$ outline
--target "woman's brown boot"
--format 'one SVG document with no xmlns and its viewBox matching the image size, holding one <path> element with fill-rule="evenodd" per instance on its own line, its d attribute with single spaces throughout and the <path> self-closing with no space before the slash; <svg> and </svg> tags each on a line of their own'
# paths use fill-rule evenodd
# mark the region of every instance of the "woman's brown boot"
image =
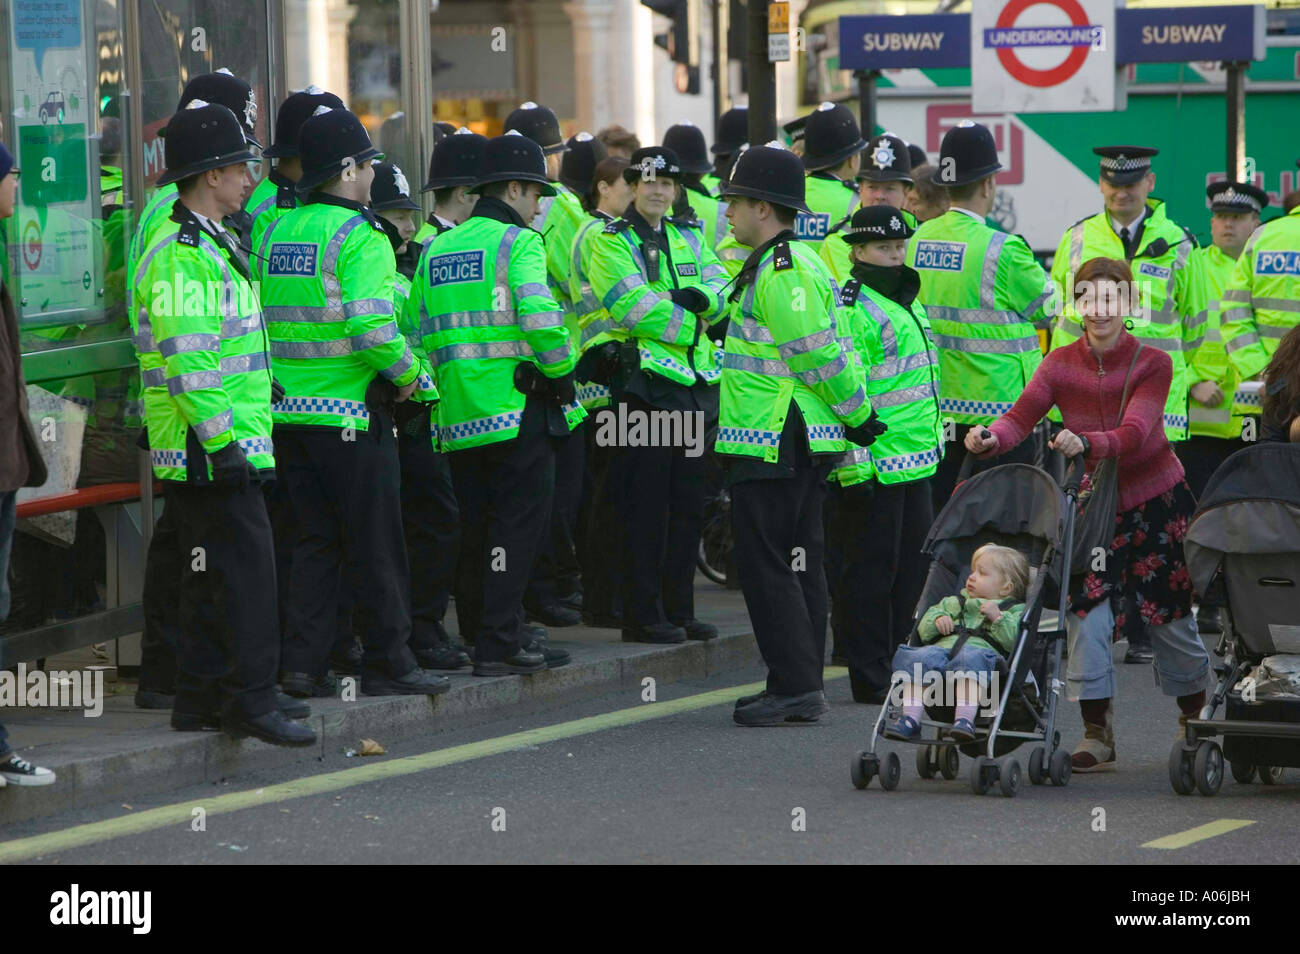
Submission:
<svg viewBox="0 0 1300 954">
<path fill-rule="evenodd" d="M 1080 706 L 1085 726 L 1084 738 L 1071 755 L 1072 771 L 1080 773 L 1113 772 L 1116 768 L 1116 758 L 1113 729 L 1113 710 L 1110 699 L 1096 700 L 1081 700 Z"/>
</svg>

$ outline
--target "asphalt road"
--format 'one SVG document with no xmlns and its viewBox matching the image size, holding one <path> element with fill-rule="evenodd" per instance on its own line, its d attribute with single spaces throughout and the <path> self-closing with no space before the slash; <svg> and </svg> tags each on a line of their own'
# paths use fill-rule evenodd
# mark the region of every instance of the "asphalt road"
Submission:
<svg viewBox="0 0 1300 954">
<path fill-rule="evenodd" d="M 852 703 L 842 669 L 828 685 L 833 713 L 818 726 L 743 730 L 730 721 L 734 687 L 762 678 L 758 671 L 659 687 L 656 702 L 622 694 L 466 729 L 389 742 L 386 756 L 363 758 L 332 754 L 313 771 L 269 772 L 230 784 L 201 786 L 147 799 L 7 827 L 0 835 L 0 861 L 73 864 L 221 864 L 528 862 L 684 862 L 1216 864 L 1292 863 L 1300 854 L 1300 770 L 1288 770 L 1281 786 L 1239 785 L 1228 778 L 1217 797 L 1177 796 L 1167 781 L 1166 758 L 1177 727 L 1174 702 L 1159 695 L 1144 666 L 1121 666 L 1117 719 L 1118 773 L 1074 777 L 1066 788 L 1024 786 L 1016 799 L 971 793 L 964 758 L 959 779 L 924 781 L 916 776 L 912 747 L 900 746 L 904 775 L 897 791 L 854 790 L 849 779 L 850 757 L 864 745 L 876 708 Z M 1227 819 L 1250 823 L 1175 849 L 1145 847 L 1150 841 Z M 1061 730 L 1070 748 L 1082 730 L 1076 707 L 1066 705 Z"/>
</svg>

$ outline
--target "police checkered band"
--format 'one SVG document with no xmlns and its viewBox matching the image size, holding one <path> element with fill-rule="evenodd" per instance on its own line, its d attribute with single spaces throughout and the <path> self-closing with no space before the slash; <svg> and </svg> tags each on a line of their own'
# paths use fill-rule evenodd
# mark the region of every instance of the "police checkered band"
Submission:
<svg viewBox="0 0 1300 954">
<path fill-rule="evenodd" d="M 1129 157 L 1122 154 L 1114 157 L 1104 156 L 1100 159 L 1101 168 L 1111 172 L 1124 172 L 1147 168 L 1150 166 L 1150 157 Z"/>
<path fill-rule="evenodd" d="M 517 411 L 465 422 L 444 428 L 439 428 L 440 441 L 448 442 L 519 427 L 523 411 Z"/>
<path fill-rule="evenodd" d="M 719 427 L 717 438 L 719 443 L 742 444 L 752 444 L 760 446 L 779 446 L 780 432 L 745 428 L 725 427 Z"/>
<path fill-rule="evenodd" d="M 870 225 L 857 228 L 853 228 L 845 230 L 844 234 L 849 235 L 857 235 L 872 234 L 887 237 L 888 233 L 886 229 L 883 225 Z"/>
<path fill-rule="evenodd" d="M 263 454 L 271 454 L 273 451 L 273 445 L 270 438 L 262 437 L 256 437 L 252 438 L 242 438 L 238 440 L 239 446 L 245 451 L 246 455 Z"/>
<path fill-rule="evenodd" d="M 840 424 L 824 424 L 820 425 L 811 425 L 807 427 L 807 432 L 809 441 L 821 440 L 842 440 L 844 437 L 844 427 Z"/>
<path fill-rule="evenodd" d="M 990 402 L 948 398 L 940 398 L 940 412 L 991 415 L 1001 415 L 1009 412 L 1012 406 L 1012 402 Z"/>
<path fill-rule="evenodd" d="M 1239 192 L 1230 187 L 1215 194 L 1211 200 L 1213 206 L 1228 205 L 1237 206 L 1248 210 L 1258 212 L 1263 208 L 1256 198 L 1246 193 Z"/>
<path fill-rule="evenodd" d="M 364 403 L 342 399 L 315 397 L 287 397 L 279 402 L 272 404 L 272 411 L 276 413 L 313 413 L 346 415 L 368 420 L 369 413 Z"/>
<path fill-rule="evenodd" d="M 175 467 L 182 468 L 186 466 L 187 459 L 184 451 L 172 450 L 153 449 L 150 453 L 153 466 L 158 467 Z"/>
<path fill-rule="evenodd" d="M 899 472 L 915 468 L 925 467 L 938 462 L 940 457 L 938 448 L 931 448 L 926 451 L 889 457 L 873 457 L 873 461 L 879 471 L 887 473 Z"/>
<path fill-rule="evenodd" d="M 1165 413 L 1163 417 L 1165 427 L 1173 429 L 1184 429 L 1188 427 L 1188 416 Z"/>
</svg>

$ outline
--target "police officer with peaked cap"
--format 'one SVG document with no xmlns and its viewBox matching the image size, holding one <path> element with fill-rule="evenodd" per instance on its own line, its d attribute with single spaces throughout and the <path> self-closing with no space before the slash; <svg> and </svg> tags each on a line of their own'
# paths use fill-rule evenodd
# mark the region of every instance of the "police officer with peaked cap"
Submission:
<svg viewBox="0 0 1300 954">
<path fill-rule="evenodd" d="M 1036 325 L 1049 323 L 1057 308 L 1054 288 L 1023 238 L 993 229 L 985 221 L 996 195 L 995 174 L 1002 168 L 990 129 L 971 120 L 963 120 L 946 132 L 932 182 L 948 190 L 950 210 L 920 225 L 908 246 L 907 263 L 921 276 L 920 300 L 927 304 L 933 339 L 940 353 L 940 412 L 956 424 L 955 445 L 950 445 L 933 480 L 935 512 L 948 501 L 962 463 L 964 434 L 972 427 L 987 425 L 1011 408 L 1043 358 Z M 1037 438 L 1027 440 L 1013 450 L 1014 462 L 1034 464 L 1037 454 Z M 976 472 L 989 466 L 987 460 L 975 463 Z"/>
<path fill-rule="evenodd" d="M 909 152 L 903 140 L 889 132 L 871 138 L 862 154 L 861 167 L 856 177 L 860 207 L 884 205 L 895 207 L 910 230 L 917 227 L 916 217 L 902 208 L 912 179 L 912 166 Z M 832 277 L 841 286 L 848 280 L 851 267 L 850 250 L 845 233 L 849 220 L 847 216 L 830 227 L 831 235 L 822 246 L 820 254 Z"/>
<path fill-rule="evenodd" d="M 716 452 L 733 458 L 726 478 L 731 491 L 737 570 L 758 645 L 769 670 L 766 691 L 737 700 L 734 719 L 740 725 L 765 726 L 816 721 L 828 711 L 822 679 L 827 611 L 826 581 L 822 561 L 823 534 L 822 505 L 829 469 L 851 444 L 869 445 L 882 430 L 867 398 L 865 370 L 842 345 L 848 333 L 826 273 L 815 253 L 794 236 L 795 213 L 806 209 L 804 168 L 797 156 L 775 144 L 749 148 L 738 157 L 723 195 L 736 240 L 754 249 L 735 279 L 731 295 Z M 800 311 L 789 306 L 796 297 L 805 304 Z"/>
<path fill-rule="evenodd" d="M 392 301 L 395 266 L 391 243 L 368 204 L 374 175 L 371 163 L 381 157 L 358 118 L 346 109 L 322 107 L 299 128 L 302 175 L 295 186 L 304 204 L 276 220 L 261 238 L 256 259 L 275 371 L 287 394 L 272 407 L 280 476 L 287 486 L 299 531 L 291 568 L 289 620 L 282 651 L 283 686 L 290 694 L 309 695 L 320 691 L 338 626 L 341 573 L 363 644 L 361 691 L 371 695 L 436 694 L 449 688 L 448 680 L 419 668 L 407 644 L 412 630 L 399 498 L 400 473 L 392 427 L 393 405 L 409 398 L 435 400 L 436 391 L 426 365 L 399 334 Z"/>
<path fill-rule="evenodd" d="M 179 577 L 178 680 L 171 724 L 184 732 L 221 727 L 235 737 L 251 735 L 276 745 L 305 746 L 317 741 L 312 729 L 289 721 L 278 702 L 274 683 L 278 654 L 274 577 L 274 549 L 261 483 L 274 478 L 269 407 L 272 391 L 261 311 L 250 285 L 248 266 L 233 237 L 219 222 L 240 205 L 253 154 L 239 122 L 227 107 L 194 99 L 169 121 L 162 185 L 179 184 L 171 215 L 156 226 L 136 276 L 136 297 L 148 311 L 137 336 L 153 470 L 167 484 L 175 553 L 186 555 Z M 226 310 L 158 297 L 153 289 L 188 283 L 225 288 Z M 203 572 L 195 572 L 187 556 L 203 552 Z M 310 715 L 309 707 L 290 701 L 294 718 Z"/>
<path fill-rule="evenodd" d="M 842 227 L 858 204 L 857 188 L 854 181 L 861 166 L 861 153 L 867 147 L 852 111 L 840 103 L 823 102 L 808 117 L 805 127 L 805 145 L 802 161 L 808 173 L 806 200 L 810 211 L 801 215 L 796 223 L 796 236 L 817 251 L 836 226 Z"/>
</svg>

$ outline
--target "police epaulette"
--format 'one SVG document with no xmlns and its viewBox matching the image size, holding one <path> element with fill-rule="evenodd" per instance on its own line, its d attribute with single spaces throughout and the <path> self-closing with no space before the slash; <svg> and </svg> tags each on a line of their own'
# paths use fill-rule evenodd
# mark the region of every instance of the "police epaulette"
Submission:
<svg viewBox="0 0 1300 954">
<path fill-rule="evenodd" d="M 1066 232 L 1086 222 L 1099 213 L 1094 213 L 1084 217 L 1067 227 Z"/>
<path fill-rule="evenodd" d="M 199 247 L 199 239 L 200 227 L 197 220 L 193 215 L 189 215 L 185 219 L 181 221 L 181 226 L 178 233 L 177 241 L 181 244 L 192 247 Z"/>
<path fill-rule="evenodd" d="M 1195 249 L 1200 247 L 1199 243 L 1193 233 L 1184 226 L 1181 226 L 1182 229 L 1186 237 L 1191 243 L 1191 248 Z"/>
<path fill-rule="evenodd" d="M 840 295 L 841 304 L 845 306 L 851 306 L 856 303 L 860 287 L 862 283 L 860 279 L 854 278 L 845 284 Z"/>
<path fill-rule="evenodd" d="M 830 227 L 827 232 L 827 236 L 837 233 L 842 228 L 849 222 L 852 216 L 852 213 L 850 213 Z"/>
<path fill-rule="evenodd" d="M 703 220 L 695 217 L 683 215 L 669 217 L 667 221 L 675 225 L 699 229 L 703 229 Z"/>
<path fill-rule="evenodd" d="M 622 218 L 618 218 L 606 224 L 602 231 L 608 234 L 617 234 L 626 230 L 631 227 L 630 221 Z"/>
<path fill-rule="evenodd" d="M 358 211 L 375 230 L 383 234 L 387 235 L 373 210 L 368 206 L 364 206 Z"/>
<path fill-rule="evenodd" d="M 856 193 L 858 190 L 857 182 L 853 181 L 840 179 L 840 182 L 845 188 Z"/>
<path fill-rule="evenodd" d="M 793 268 L 793 256 L 788 241 L 782 241 L 773 246 L 773 268 L 776 270 L 787 270 Z"/>
</svg>

